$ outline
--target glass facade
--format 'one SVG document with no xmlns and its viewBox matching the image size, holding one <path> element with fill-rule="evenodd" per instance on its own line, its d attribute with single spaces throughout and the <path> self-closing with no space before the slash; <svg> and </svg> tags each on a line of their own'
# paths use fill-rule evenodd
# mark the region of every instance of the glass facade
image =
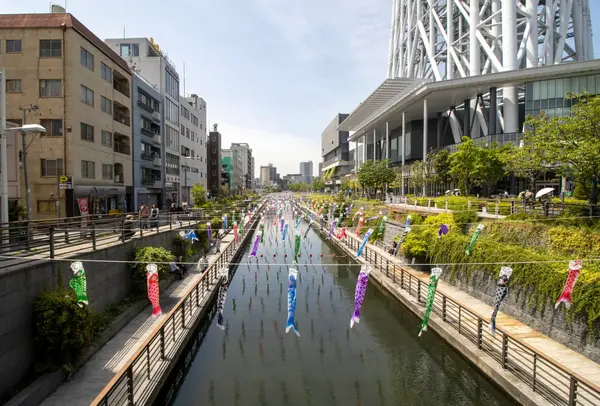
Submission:
<svg viewBox="0 0 600 406">
<path fill-rule="evenodd" d="M 600 94 L 600 75 L 584 75 L 550 80 L 531 82 L 526 83 L 525 90 L 526 90 L 525 113 L 526 116 L 536 116 L 543 112 L 551 117 L 556 116 L 563 116 L 569 114 L 573 101 L 566 96 L 570 93 L 577 94 L 586 92 L 593 95 Z"/>
</svg>

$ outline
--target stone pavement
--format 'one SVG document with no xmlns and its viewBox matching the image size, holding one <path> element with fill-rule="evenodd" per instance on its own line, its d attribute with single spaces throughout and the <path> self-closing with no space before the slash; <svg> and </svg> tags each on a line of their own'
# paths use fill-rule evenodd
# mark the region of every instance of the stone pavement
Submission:
<svg viewBox="0 0 600 406">
<path fill-rule="evenodd" d="M 113 338 L 91 357 L 85 365 L 67 382 L 63 384 L 40 405 L 45 406 L 88 406 L 127 362 L 132 357 L 160 323 L 182 298 L 186 291 L 198 281 L 202 275 L 197 269 L 191 269 L 185 279 L 174 282 L 161 296 L 160 304 L 163 314 L 155 319 L 151 317 L 151 306 L 149 305 Z M 234 240 L 233 233 L 229 233 L 222 239 L 221 252 Z M 219 255 L 212 250 L 205 258 L 212 264 Z"/>
</svg>

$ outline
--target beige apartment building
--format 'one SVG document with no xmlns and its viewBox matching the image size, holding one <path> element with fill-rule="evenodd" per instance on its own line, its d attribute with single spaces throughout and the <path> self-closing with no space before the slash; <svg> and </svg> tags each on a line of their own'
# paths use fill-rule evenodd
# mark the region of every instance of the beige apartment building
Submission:
<svg viewBox="0 0 600 406">
<path fill-rule="evenodd" d="M 5 66 L 7 81 L 7 120 L 19 124 L 23 121 L 22 107 L 37 105 L 40 109 L 27 115 L 26 124 L 39 123 L 48 131 L 38 136 L 27 135 L 27 163 L 30 188 L 31 214 L 32 219 L 57 217 L 57 194 L 60 199 L 60 216 L 76 216 L 80 214 L 79 205 L 88 202 L 88 213 L 107 213 L 112 210 L 132 211 L 129 195 L 132 186 L 131 129 L 131 73 L 127 63 L 72 15 L 64 14 L 24 14 L 0 15 L 0 66 Z M 25 204 L 22 163 L 20 164 L 21 200 Z M 22 162 L 22 149 L 19 141 L 18 154 Z M 70 178 L 68 183 L 62 175 Z"/>
</svg>

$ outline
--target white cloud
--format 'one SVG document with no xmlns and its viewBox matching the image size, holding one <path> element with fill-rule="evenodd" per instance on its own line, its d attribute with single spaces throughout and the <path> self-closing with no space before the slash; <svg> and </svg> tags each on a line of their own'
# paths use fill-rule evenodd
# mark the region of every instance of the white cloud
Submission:
<svg viewBox="0 0 600 406">
<path fill-rule="evenodd" d="M 255 159 L 255 179 L 259 174 L 260 166 L 264 166 L 271 162 L 277 169 L 277 172 L 282 176 L 291 173 L 299 173 L 299 162 L 312 160 L 315 173 L 321 160 L 319 152 L 320 146 L 320 137 L 311 140 L 305 139 L 286 133 L 276 133 L 255 129 L 241 127 L 237 125 L 220 121 L 218 123 L 218 130 L 222 136 L 222 149 L 226 149 L 230 147 L 231 143 L 238 142 L 245 142 L 249 144 L 253 151 L 253 155 Z M 212 123 L 209 128 L 212 128 Z"/>
</svg>

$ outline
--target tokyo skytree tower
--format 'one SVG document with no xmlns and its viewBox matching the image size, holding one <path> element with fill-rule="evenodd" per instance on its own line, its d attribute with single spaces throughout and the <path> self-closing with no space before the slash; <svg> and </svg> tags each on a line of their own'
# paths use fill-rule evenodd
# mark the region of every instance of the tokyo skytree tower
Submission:
<svg viewBox="0 0 600 406">
<path fill-rule="evenodd" d="M 592 30 L 588 0 L 393 0 L 393 7 L 389 48 L 388 78 L 426 78 L 436 81 L 556 64 L 569 61 L 581 61 L 593 59 Z M 517 108 L 518 88 L 503 88 L 503 103 Z M 506 106 L 504 112 L 508 127 L 514 127 L 514 116 Z"/>
</svg>

